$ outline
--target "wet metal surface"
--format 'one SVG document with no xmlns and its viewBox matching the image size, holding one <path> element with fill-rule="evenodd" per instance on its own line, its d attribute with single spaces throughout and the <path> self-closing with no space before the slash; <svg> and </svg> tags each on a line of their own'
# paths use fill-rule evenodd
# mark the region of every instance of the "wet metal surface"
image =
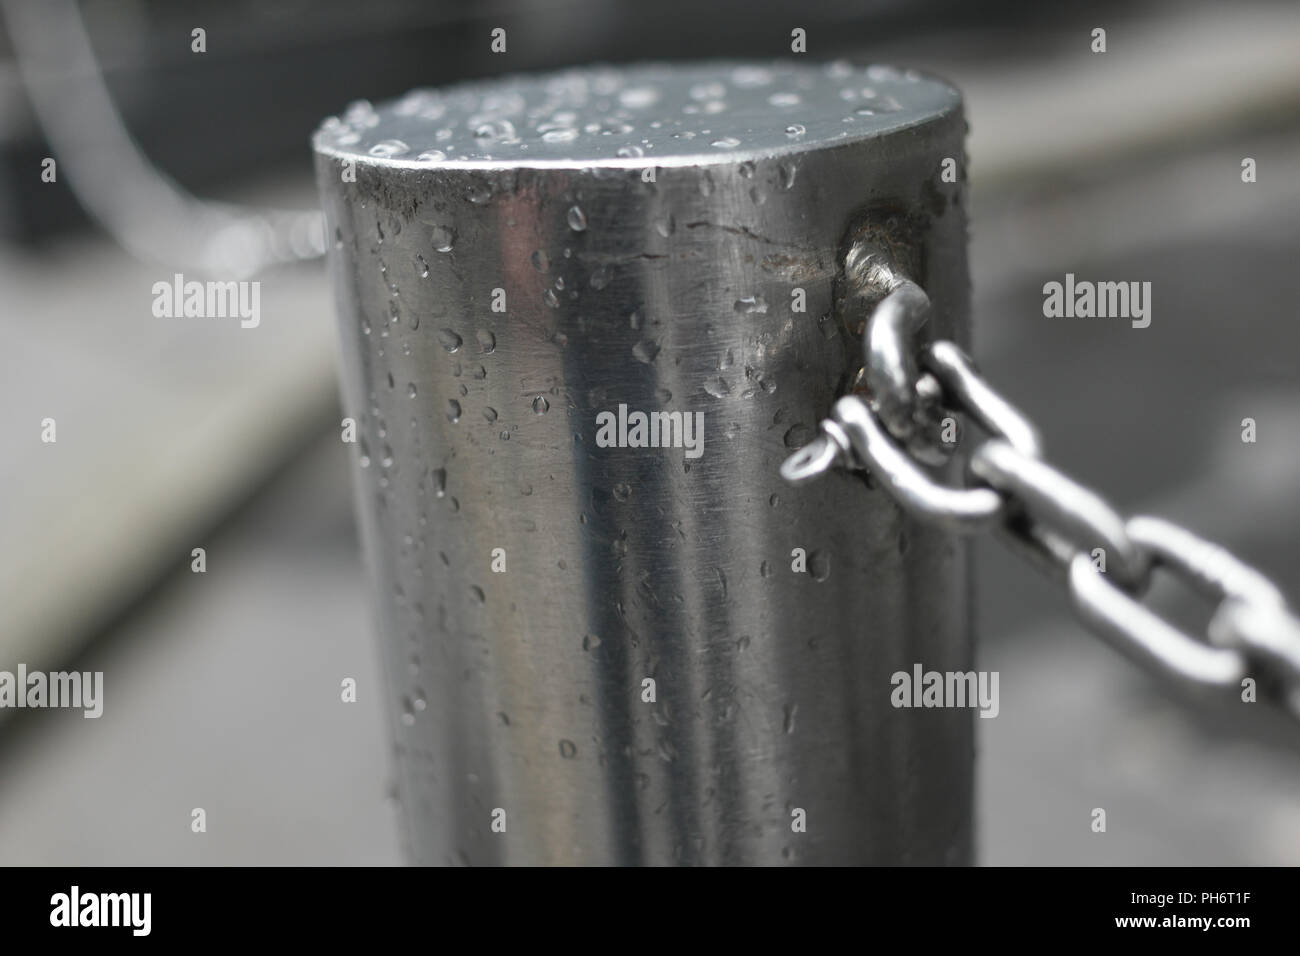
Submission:
<svg viewBox="0 0 1300 956">
<path fill-rule="evenodd" d="M 971 669 L 966 552 L 956 540 L 908 522 L 883 493 L 846 474 L 795 490 L 779 480 L 779 462 L 808 439 L 861 364 L 858 342 L 833 311 L 843 236 L 863 218 L 891 222 L 915 249 L 920 280 L 935 303 L 934 334 L 966 343 L 967 294 L 963 184 L 940 181 L 941 160 L 962 157 L 964 123 L 956 91 L 932 79 L 880 69 L 710 64 L 688 69 L 601 70 L 416 93 L 387 106 L 354 105 L 315 139 L 343 345 L 345 414 L 357 421 L 356 492 L 387 666 L 406 835 L 416 862 L 603 863 L 968 862 L 971 853 L 972 711 L 892 709 L 890 674 L 912 668 Z M 600 416 L 622 421 L 635 413 L 675 412 L 704 429 L 661 447 L 607 446 Z M 807 832 L 791 829 L 802 809 Z"/>
</svg>

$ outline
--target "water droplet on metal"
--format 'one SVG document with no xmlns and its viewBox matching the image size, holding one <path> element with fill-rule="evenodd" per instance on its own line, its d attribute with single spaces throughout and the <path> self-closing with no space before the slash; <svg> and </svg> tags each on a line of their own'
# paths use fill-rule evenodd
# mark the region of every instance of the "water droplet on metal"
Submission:
<svg viewBox="0 0 1300 956">
<path fill-rule="evenodd" d="M 693 84 L 689 89 L 689 95 L 693 100 L 702 101 L 725 97 L 727 91 L 724 83 L 716 81 L 704 81 Z"/>
<path fill-rule="evenodd" d="M 451 229 L 444 226 L 434 226 L 431 231 L 431 241 L 435 250 L 442 253 L 447 253 L 451 251 L 454 243 L 454 235 Z"/>
<path fill-rule="evenodd" d="M 453 330 L 448 328 L 444 328 L 438 333 L 439 340 L 444 349 L 449 353 L 454 353 L 462 346 L 463 340 L 460 335 Z"/>
<path fill-rule="evenodd" d="M 566 215 L 566 219 L 570 229 L 576 232 L 581 232 L 586 230 L 588 226 L 587 218 L 585 212 L 577 205 L 570 207 Z"/>
<path fill-rule="evenodd" d="M 808 556 L 808 562 L 809 572 L 815 581 L 822 582 L 827 581 L 831 570 L 829 557 L 824 551 L 814 550 Z"/>
<path fill-rule="evenodd" d="M 482 146 L 488 146 L 511 143 L 518 139 L 514 125 L 508 120 L 503 118 L 497 118 L 480 123 L 475 126 L 473 134 L 475 139 L 479 141 Z"/>
<path fill-rule="evenodd" d="M 646 364 L 650 364 L 654 362 L 660 350 L 658 344 L 648 339 L 644 339 L 637 342 L 632 349 L 632 354 L 637 360 Z"/>
<path fill-rule="evenodd" d="M 784 444 L 791 449 L 799 449 L 811 442 L 816 436 L 815 430 L 809 426 L 799 422 L 787 430 L 784 436 Z"/>
<path fill-rule="evenodd" d="M 660 99 L 660 93 L 658 89 L 652 86 L 641 86 L 639 87 L 629 87 L 619 92 L 619 100 L 622 105 L 631 109 L 641 109 L 652 105 Z"/>
<path fill-rule="evenodd" d="M 408 152 L 410 148 L 405 142 L 395 139 L 388 139 L 375 144 L 369 150 L 369 155 L 380 158 L 390 158 L 402 155 Z"/>
<path fill-rule="evenodd" d="M 770 84 L 774 78 L 773 72 L 769 67 L 752 65 L 743 65 L 735 68 L 732 72 L 731 79 L 733 84 L 739 88 L 751 88 L 763 86 Z"/>
</svg>

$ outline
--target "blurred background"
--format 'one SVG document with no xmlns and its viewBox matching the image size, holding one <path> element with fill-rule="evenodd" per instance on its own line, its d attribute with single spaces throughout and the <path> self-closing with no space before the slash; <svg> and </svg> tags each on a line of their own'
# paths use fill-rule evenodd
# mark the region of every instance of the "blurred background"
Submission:
<svg viewBox="0 0 1300 956">
<path fill-rule="evenodd" d="M 803 1 L 799 3 L 572 0 L 477 2 L 250 0 L 0 0 L 0 436 L 0 668 L 104 670 L 105 712 L 0 710 L 0 864 L 400 863 L 382 685 L 353 521 L 347 455 L 339 439 L 333 312 L 314 229 L 309 133 L 349 103 L 469 78 L 601 61 L 788 56 L 791 28 L 807 30 L 809 57 L 916 66 L 950 78 L 968 98 L 975 355 L 992 381 L 1042 426 L 1051 460 L 1108 496 L 1123 512 L 1158 512 L 1224 544 L 1300 596 L 1300 374 L 1300 4 Z M 1186 704 L 1073 624 L 1062 595 L 992 541 L 977 544 L 979 667 L 1001 672 L 1001 715 L 979 722 L 979 859 L 986 864 L 1292 864 L 1300 862 L 1300 732 L 1261 708 Z M 262 325 L 253 335 L 229 323 L 168 323 L 151 315 L 153 282 L 230 260 L 262 282 Z M 1041 285 L 1064 275 L 1152 282 L 1153 325 L 1043 318 Z M 1110 833 L 1090 833 L 1090 808 L 1107 808 Z M 508 54 L 489 53 L 492 28 L 507 29 Z M 342 678 L 358 680 L 358 703 L 340 705 Z M 190 833 L 192 807 L 206 809 L 208 833 Z M 190 573 L 192 548 L 207 549 L 207 573 Z M 40 442 L 43 418 L 57 419 L 58 443 Z M 1244 417 L 1257 420 L 1257 443 L 1240 441 Z M 57 158 L 57 181 L 41 182 L 44 157 Z M 1091 52 L 1093 28 L 1106 29 L 1107 52 Z M 1243 158 L 1257 161 L 1257 182 L 1242 183 Z M 206 53 L 192 52 L 193 28 L 206 30 Z M 1156 605 L 1187 600 L 1156 588 Z"/>
</svg>

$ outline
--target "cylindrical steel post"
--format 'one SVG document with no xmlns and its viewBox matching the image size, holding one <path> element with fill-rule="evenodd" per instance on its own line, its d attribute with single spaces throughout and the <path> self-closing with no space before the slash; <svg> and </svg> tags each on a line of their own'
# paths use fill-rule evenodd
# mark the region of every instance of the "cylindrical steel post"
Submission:
<svg viewBox="0 0 1300 956">
<path fill-rule="evenodd" d="M 389 675 L 401 801 L 414 861 L 432 863 L 963 863 L 971 859 L 972 711 L 894 707 L 891 674 L 970 670 L 967 552 L 957 540 L 914 524 L 863 477 L 836 472 L 807 487 L 786 487 L 777 469 L 809 437 L 862 367 L 861 335 L 841 310 L 846 242 L 864 231 L 880 235 L 934 301 L 933 334 L 965 343 L 968 317 L 961 97 L 944 82 L 886 68 L 712 63 L 576 71 L 416 92 L 378 109 L 359 102 L 315 136 L 342 336 L 345 414 L 355 420 L 359 510 Z"/>
</svg>

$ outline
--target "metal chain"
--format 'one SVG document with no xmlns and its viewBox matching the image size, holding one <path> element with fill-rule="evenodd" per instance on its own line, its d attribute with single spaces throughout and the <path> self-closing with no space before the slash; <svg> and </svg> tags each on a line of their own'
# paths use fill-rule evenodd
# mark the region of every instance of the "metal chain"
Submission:
<svg viewBox="0 0 1300 956">
<path fill-rule="evenodd" d="M 840 397 L 814 440 L 782 464 L 781 475 L 793 484 L 811 480 L 836 467 L 868 470 L 906 512 L 958 535 L 993 530 L 1014 549 L 1065 584 L 1075 615 L 1091 630 L 1142 665 L 1187 686 L 1240 692 L 1251 677 L 1261 698 L 1275 701 L 1300 720 L 1300 622 L 1272 582 L 1229 552 L 1168 521 L 1146 515 L 1123 519 L 1104 499 L 1043 460 L 1037 429 L 980 376 L 970 358 L 952 341 L 920 342 L 931 304 L 921 286 L 902 276 L 879 249 L 854 247 L 849 274 L 858 307 L 874 301 L 863 331 L 864 362 L 861 380 L 866 393 Z M 1139 602 L 1156 568 L 1164 569 L 1218 604 L 1203 639 L 1188 633 Z M 988 436 L 967 458 L 965 484 L 956 488 L 937 481 L 931 471 L 954 449 L 921 448 L 939 410 L 969 416 Z"/>
</svg>

